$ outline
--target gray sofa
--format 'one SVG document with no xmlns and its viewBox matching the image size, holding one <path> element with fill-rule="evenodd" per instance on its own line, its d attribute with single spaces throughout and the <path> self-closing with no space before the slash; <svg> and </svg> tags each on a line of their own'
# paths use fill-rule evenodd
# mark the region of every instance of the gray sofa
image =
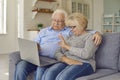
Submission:
<svg viewBox="0 0 120 80">
<path fill-rule="evenodd" d="M 103 36 L 102 42 L 97 51 L 96 52 L 96 68 L 97 68 L 95 73 L 90 75 L 77 78 L 76 80 L 120 80 L 120 33 L 106 33 L 108 34 L 103 34 L 102 38 Z M 10 58 L 9 67 L 9 80 L 13 80 L 15 68 L 15 65 L 21 60 L 20 57 L 19 51 L 17 51 L 12 53 L 8 56 L 10 57 L 9 60 Z M 31 73 L 28 77 L 28 79 L 26 80 L 33 80 L 33 73 Z"/>
</svg>

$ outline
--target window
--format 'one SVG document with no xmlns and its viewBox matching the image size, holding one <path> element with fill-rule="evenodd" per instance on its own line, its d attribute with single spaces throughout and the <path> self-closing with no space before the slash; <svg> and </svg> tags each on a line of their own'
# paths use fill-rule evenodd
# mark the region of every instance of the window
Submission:
<svg viewBox="0 0 120 80">
<path fill-rule="evenodd" d="M 6 34 L 6 0 L 0 0 L 0 34 Z"/>
<path fill-rule="evenodd" d="M 24 0 L 18 0 L 18 5 L 17 3 L 18 9 L 18 37 L 23 38 L 24 36 L 23 37 L 24 33 L 24 16 L 23 18 L 24 14 L 23 15 L 24 11 L 23 13 L 24 9 Z"/>
</svg>

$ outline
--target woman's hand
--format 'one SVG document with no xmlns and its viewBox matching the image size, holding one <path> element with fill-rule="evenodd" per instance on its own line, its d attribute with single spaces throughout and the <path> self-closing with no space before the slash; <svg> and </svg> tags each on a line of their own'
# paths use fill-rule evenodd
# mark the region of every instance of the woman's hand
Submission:
<svg viewBox="0 0 120 80">
<path fill-rule="evenodd" d="M 61 41 L 58 43 L 61 47 L 66 49 L 69 50 L 70 48 L 70 46 L 68 45 L 64 39 L 64 38 L 61 33 L 60 35 L 59 33 L 58 37 L 59 37 Z"/>
<path fill-rule="evenodd" d="M 63 63 L 64 62 L 70 65 L 82 65 L 83 63 L 79 61 L 69 58 L 65 56 L 64 55 L 61 59 Z"/>
</svg>

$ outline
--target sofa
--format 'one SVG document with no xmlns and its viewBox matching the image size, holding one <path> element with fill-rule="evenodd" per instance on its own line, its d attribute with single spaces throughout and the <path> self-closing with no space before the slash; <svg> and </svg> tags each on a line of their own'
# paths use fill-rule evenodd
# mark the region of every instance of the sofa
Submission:
<svg viewBox="0 0 120 80">
<path fill-rule="evenodd" d="M 106 33 L 102 35 L 102 42 L 99 47 L 95 54 L 96 54 L 95 58 L 96 62 L 96 72 L 90 75 L 77 78 L 76 80 L 120 80 L 120 33 Z M 13 79 L 14 77 L 15 67 L 18 62 L 21 61 L 20 54 L 20 52 L 18 51 L 14 51 L 16 52 L 10 53 L 9 58 L 9 80 L 15 80 Z M 30 73 L 27 79 L 28 80 L 33 80 L 33 73 L 34 72 Z"/>
</svg>

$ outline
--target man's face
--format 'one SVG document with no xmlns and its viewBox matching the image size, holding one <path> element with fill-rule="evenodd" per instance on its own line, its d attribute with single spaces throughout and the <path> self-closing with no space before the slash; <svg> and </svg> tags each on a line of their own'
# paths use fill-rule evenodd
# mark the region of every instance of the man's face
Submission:
<svg viewBox="0 0 120 80">
<path fill-rule="evenodd" d="M 61 30 L 65 27 L 65 23 L 64 20 L 65 22 L 65 18 L 64 14 L 58 13 L 57 13 L 53 16 L 52 20 L 52 24 L 51 25 L 54 30 Z"/>
</svg>

